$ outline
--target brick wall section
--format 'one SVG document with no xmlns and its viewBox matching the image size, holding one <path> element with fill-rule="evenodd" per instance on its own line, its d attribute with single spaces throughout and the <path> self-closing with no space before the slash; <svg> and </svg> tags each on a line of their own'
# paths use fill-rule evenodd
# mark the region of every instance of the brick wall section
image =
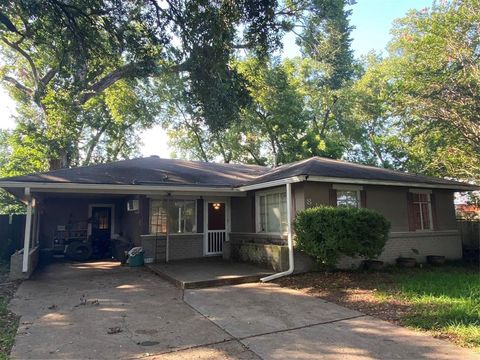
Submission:
<svg viewBox="0 0 480 360">
<path fill-rule="evenodd" d="M 425 262 L 428 255 L 437 255 L 444 256 L 448 259 L 453 260 L 462 258 L 462 243 L 458 230 L 452 230 L 450 231 L 392 233 L 386 244 L 383 252 L 378 259 L 388 264 L 394 264 L 398 257 L 411 257 L 416 258 L 418 262 Z M 345 257 L 339 262 L 338 267 L 343 269 L 356 267 L 361 263 L 362 259 L 357 258 L 355 259 Z M 419 253 L 417 254 L 411 250 L 416 249 Z"/>
<path fill-rule="evenodd" d="M 169 240 L 169 260 L 177 260 L 199 258 L 203 256 L 203 234 L 188 234 L 184 235 L 170 235 Z M 144 249 L 145 253 L 145 257 L 153 257 L 157 262 L 161 262 L 165 261 L 166 245 L 166 237 L 163 235 L 158 236 L 152 235 L 141 235 L 141 245 Z"/>
<path fill-rule="evenodd" d="M 188 235 L 171 235 L 169 239 L 169 260 L 179 260 L 184 259 L 199 258 L 203 256 L 204 234 L 190 234 Z"/>
<path fill-rule="evenodd" d="M 232 232 L 229 236 L 230 241 L 233 243 L 251 243 L 264 244 L 287 245 L 287 237 L 282 235 L 274 235 L 258 233 L 238 233 Z"/>
<path fill-rule="evenodd" d="M 424 262 L 427 255 L 440 255 L 444 256 L 448 259 L 458 259 L 462 257 L 462 244 L 458 230 L 453 230 L 449 231 L 423 232 L 399 233 L 392 233 L 380 258 L 382 261 L 393 262 L 397 257 L 402 256 L 415 257 L 419 261 Z M 419 253 L 417 256 L 411 249 L 416 249 Z"/>
<path fill-rule="evenodd" d="M 166 240 L 165 236 L 159 235 L 160 236 L 152 235 L 141 235 L 140 238 L 141 238 L 140 245 L 144 249 L 145 253 L 144 258 L 153 258 L 157 261 L 165 261 L 165 252 Z"/>
</svg>

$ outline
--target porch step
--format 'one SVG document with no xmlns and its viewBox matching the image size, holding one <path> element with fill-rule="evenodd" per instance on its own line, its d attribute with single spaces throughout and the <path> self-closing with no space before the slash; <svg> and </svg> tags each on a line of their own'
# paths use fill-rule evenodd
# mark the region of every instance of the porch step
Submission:
<svg viewBox="0 0 480 360">
<path fill-rule="evenodd" d="M 247 272 L 246 270 L 244 274 L 236 274 L 233 270 L 233 274 L 229 274 L 228 270 L 223 274 L 218 274 L 218 271 L 210 274 L 204 269 L 197 269 L 205 273 L 201 278 L 197 275 L 190 279 L 185 275 L 184 271 L 175 272 L 176 269 L 168 269 L 168 265 L 160 264 L 145 264 L 146 267 L 164 279 L 170 282 L 180 289 L 193 289 L 213 287 L 232 285 L 247 283 L 252 283 L 260 281 L 260 279 L 273 273 L 271 270 L 259 268 L 246 264 L 241 264 L 238 266 L 249 267 Z M 194 274 L 199 274 L 195 269 L 191 269 Z M 199 267 L 203 266 L 199 263 Z"/>
</svg>

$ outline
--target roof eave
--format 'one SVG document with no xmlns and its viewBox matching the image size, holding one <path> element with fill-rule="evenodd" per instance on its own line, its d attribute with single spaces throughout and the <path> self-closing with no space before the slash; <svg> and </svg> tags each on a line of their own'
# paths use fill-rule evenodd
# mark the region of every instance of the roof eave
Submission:
<svg viewBox="0 0 480 360">
<path fill-rule="evenodd" d="M 114 184 L 96 184 L 74 183 L 61 183 L 39 182 L 7 181 L 0 181 L 0 187 L 5 189 L 24 188 L 28 188 L 33 192 L 77 193 L 99 193 L 122 194 L 142 194 L 182 192 L 205 194 L 203 193 L 213 193 L 222 195 L 239 194 L 241 197 L 241 191 L 234 187 L 228 186 L 207 186 L 185 185 L 136 185 Z"/>
<path fill-rule="evenodd" d="M 327 182 L 336 183 L 353 184 L 372 185 L 395 186 L 418 188 L 431 188 L 446 189 L 460 191 L 473 191 L 480 190 L 480 186 L 467 184 L 458 184 L 454 183 L 450 184 L 436 184 L 420 182 L 393 181 L 375 180 L 352 178 L 331 177 L 321 176 L 307 176 L 306 181 L 319 182 Z"/>
</svg>

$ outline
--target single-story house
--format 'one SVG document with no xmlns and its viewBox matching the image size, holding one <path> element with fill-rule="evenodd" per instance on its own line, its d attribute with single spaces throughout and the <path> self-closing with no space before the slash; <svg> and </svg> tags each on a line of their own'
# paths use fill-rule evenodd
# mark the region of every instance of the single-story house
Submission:
<svg viewBox="0 0 480 360">
<path fill-rule="evenodd" d="M 293 251 L 294 231 L 291 225 L 296 213 L 306 208 L 320 205 L 366 207 L 382 213 L 392 224 L 388 242 L 380 259 L 392 263 L 398 256 L 409 256 L 424 260 L 426 255 L 443 255 L 453 260 L 462 257 L 462 246 L 456 223 L 453 192 L 477 190 L 477 186 L 459 182 L 401 172 L 319 157 L 315 157 L 273 168 L 251 165 L 211 163 L 160 158 L 153 156 L 91 166 L 56 170 L 47 172 L 1 179 L 0 186 L 27 204 L 27 215 L 22 263 L 23 273 L 30 274 L 36 263 L 39 248 L 55 248 L 59 241 L 94 238 L 98 241 L 100 250 L 112 238 L 120 236 L 145 249 L 145 256 L 159 262 L 217 256 L 261 263 L 282 272 L 294 265 L 294 256 L 298 266 L 302 265 L 301 255 Z"/>
</svg>

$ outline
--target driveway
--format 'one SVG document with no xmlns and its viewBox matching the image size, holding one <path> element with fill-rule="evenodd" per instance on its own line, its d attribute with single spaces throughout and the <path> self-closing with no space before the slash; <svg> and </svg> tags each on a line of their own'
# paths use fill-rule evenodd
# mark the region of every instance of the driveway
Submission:
<svg viewBox="0 0 480 360">
<path fill-rule="evenodd" d="M 108 359 L 114 358 L 181 359 L 371 359 L 480 359 L 478 355 L 445 342 L 395 326 L 348 309 L 272 284 L 252 284 L 193 290 L 181 291 L 145 269 L 121 267 L 113 263 L 53 264 L 33 279 L 22 283 L 10 305 L 12 311 L 21 315 L 20 326 L 11 358 L 24 359 Z"/>
</svg>

